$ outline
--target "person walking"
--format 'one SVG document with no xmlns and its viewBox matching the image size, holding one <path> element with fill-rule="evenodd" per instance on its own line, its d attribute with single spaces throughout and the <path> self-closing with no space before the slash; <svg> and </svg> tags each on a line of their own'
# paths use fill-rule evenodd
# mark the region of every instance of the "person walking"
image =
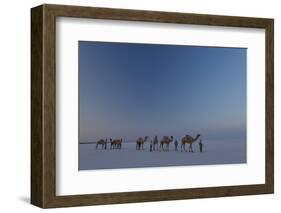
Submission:
<svg viewBox="0 0 281 213">
<path fill-rule="evenodd" d="M 178 149 L 178 141 L 176 139 L 174 143 L 175 147 L 175 150 L 177 153 Z"/>
<path fill-rule="evenodd" d="M 107 148 L 107 139 L 106 137 L 105 144 L 105 151 Z"/>
<path fill-rule="evenodd" d="M 203 144 L 201 139 L 200 138 L 199 144 L 199 148 L 200 152 L 203 152 Z"/>
<path fill-rule="evenodd" d="M 154 148 L 156 147 L 158 151 L 158 139 L 156 135 L 153 140 L 153 151 L 157 150 Z"/>
</svg>

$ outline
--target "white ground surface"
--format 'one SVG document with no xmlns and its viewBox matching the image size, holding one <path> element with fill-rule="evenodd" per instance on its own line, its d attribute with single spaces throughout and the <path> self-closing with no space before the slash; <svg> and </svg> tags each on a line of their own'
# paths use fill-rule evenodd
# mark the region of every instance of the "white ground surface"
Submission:
<svg viewBox="0 0 281 213">
<path fill-rule="evenodd" d="M 149 143 L 145 144 L 144 150 L 138 151 L 136 150 L 135 143 L 123 143 L 121 150 L 113 149 L 101 150 L 101 145 L 97 151 L 95 144 L 79 144 L 79 170 L 104 169 L 131 168 L 153 167 L 168 166 L 198 165 L 219 164 L 229 164 L 246 163 L 246 143 L 238 141 L 234 142 L 218 141 L 204 141 L 204 148 L 202 153 L 199 152 L 199 147 L 198 143 L 194 143 L 193 146 L 194 152 L 181 152 L 179 144 L 177 153 L 175 150 L 174 144 L 170 144 L 170 152 L 156 151 L 149 152 Z M 188 151 L 188 146 L 186 146 L 187 151 Z"/>
</svg>

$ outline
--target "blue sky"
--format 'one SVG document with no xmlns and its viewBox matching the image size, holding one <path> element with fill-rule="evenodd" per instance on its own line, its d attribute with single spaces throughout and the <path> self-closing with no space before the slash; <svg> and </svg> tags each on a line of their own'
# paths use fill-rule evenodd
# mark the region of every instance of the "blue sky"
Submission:
<svg viewBox="0 0 281 213">
<path fill-rule="evenodd" d="M 181 137 L 186 134 L 194 135 L 200 132 L 204 138 L 218 139 L 225 138 L 232 140 L 246 137 L 246 65 L 247 49 L 243 48 L 200 47 L 196 46 L 170 45 L 141 44 L 79 41 L 79 141 L 93 141 L 103 138 L 122 138 L 126 140 L 135 140 L 138 136 L 171 135 Z"/>
</svg>

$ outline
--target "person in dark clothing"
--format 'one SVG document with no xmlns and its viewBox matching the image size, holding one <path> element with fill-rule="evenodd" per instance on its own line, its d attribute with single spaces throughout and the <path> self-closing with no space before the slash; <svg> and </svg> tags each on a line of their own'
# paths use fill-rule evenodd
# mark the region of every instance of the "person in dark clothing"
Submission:
<svg viewBox="0 0 281 213">
<path fill-rule="evenodd" d="M 105 151 L 107 148 L 107 139 L 106 137 L 105 144 Z"/>
<path fill-rule="evenodd" d="M 158 151 L 158 140 L 157 136 L 155 136 L 152 142 L 153 147 L 153 151 L 155 151 L 157 149 Z M 155 149 L 155 147 L 156 147 L 156 148 Z"/>
<path fill-rule="evenodd" d="M 175 147 L 175 151 L 178 151 L 178 141 L 176 139 L 174 143 Z"/>
<path fill-rule="evenodd" d="M 200 152 L 203 152 L 203 144 L 201 139 L 200 138 L 199 144 L 199 148 Z"/>
</svg>

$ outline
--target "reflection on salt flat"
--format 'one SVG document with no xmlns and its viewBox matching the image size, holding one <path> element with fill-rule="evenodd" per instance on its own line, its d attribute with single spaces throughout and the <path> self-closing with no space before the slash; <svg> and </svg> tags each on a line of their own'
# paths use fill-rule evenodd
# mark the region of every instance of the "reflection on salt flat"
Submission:
<svg viewBox="0 0 281 213">
<path fill-rule="evenodd" d="M 79 170 L 106 169 L 129 168 L 159 167 L 170 166 L 199 165 L 228 164 L 246 163 L 246 141 L 210 141 L 204 140 L 203 153 L 199 152 L 199 146 L 197 142 L 193 144 L 194 153 L 188 152 L 188 145 L 186 148 L 187 152 L 181 151 L 179 143 L 178 150 L 176 152 L 174 144 L 170 144 L 170 148 L 169 152 L 157 151 L 150 151 L 149 143 L 145 144 L 144 150 L 138 151 L 136 149 L 136 144 L 131 142 L 124 142 L 122 145 L 122 149 L 110 149 L 109 145 L 106 150 L 100 148 L 96 149 L 96 143 L 79 143 Z"/>
</svg>

